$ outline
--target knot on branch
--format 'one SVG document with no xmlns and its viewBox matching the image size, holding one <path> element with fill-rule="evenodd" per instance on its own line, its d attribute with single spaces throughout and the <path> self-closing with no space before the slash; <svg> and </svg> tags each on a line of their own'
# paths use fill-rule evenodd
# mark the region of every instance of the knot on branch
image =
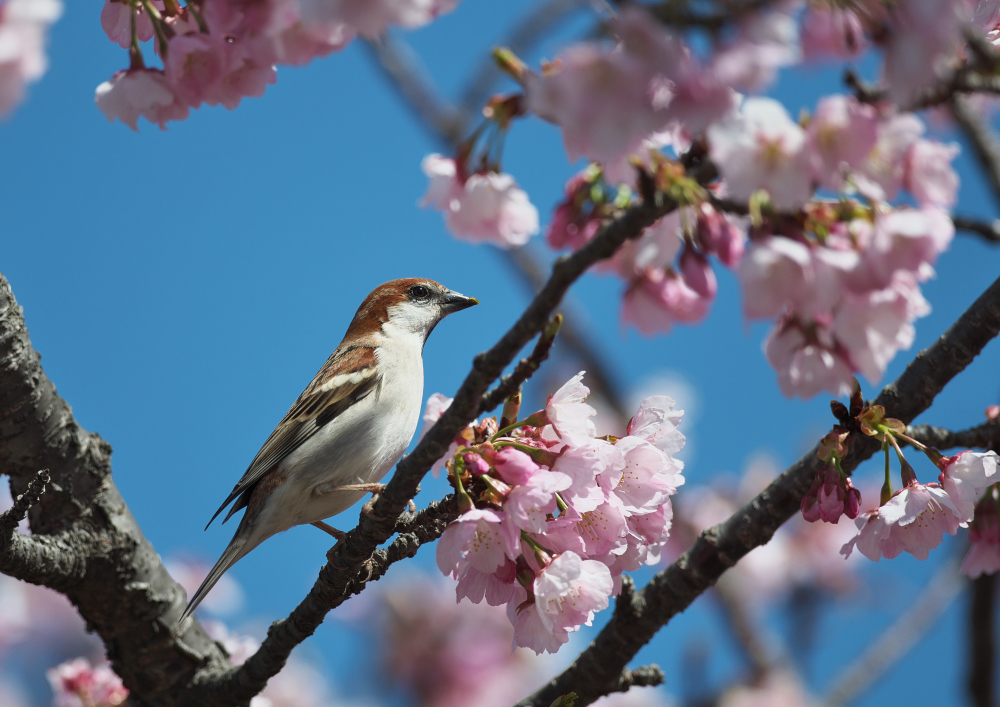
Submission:
<svg viewBox="0 0 1000 707">
<path fill-rule="evenodd" d="M 47 488 L 50 481 L 50 476 L 48 468 L 39 471 L 29 484 L 27 489 L 16 498 L 12 507 L 0 515 L 0 530 L 1 534 L 0 543 L 6 544 L 9 540 L 9 536 L 13 534 L 18 525 L 26 516 L 30 508 L 36 504 Z"/>
<path fill-rule="evenodd" d="M 623 669 L 620 675 L 616 691 L 623 692 L 627 691 L 632 687 L 658 686 L 664 682 L 664 674 L 661 668 L 655 664 L 642 666 L 634 670 Z"/>
</svg>

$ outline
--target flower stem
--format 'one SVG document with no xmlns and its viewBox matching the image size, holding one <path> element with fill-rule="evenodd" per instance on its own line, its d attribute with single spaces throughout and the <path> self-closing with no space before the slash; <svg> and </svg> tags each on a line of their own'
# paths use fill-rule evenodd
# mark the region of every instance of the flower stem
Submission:
<svg viewBox="0 0 1000 707">
<path fill-rule="evenodd" d="M 891 474 L 889 448 L 889 443 L 884 434 L 882 448 L 885 459 L 885 472 L 884 483 L 880 495 L 880 505 L 883 505 L 891 499 L 893 493 L 891 481 Z"/>
</svg>

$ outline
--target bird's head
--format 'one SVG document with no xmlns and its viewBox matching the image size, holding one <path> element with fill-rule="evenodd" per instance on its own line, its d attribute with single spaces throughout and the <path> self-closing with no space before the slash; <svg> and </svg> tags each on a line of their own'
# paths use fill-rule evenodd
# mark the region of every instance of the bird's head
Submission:
<svg viewBox="0 0 1000 707">
<path fill-rule="evenodd" d="M 447 315 L 470 307 L 479 303 L 476 298 L 466 296 L 451 290 L 436 281 L 420 278 L 407 278 L 390 281 L 379 286 L 368 295 L 357 311 L 348 332 L 357 336 L 378 333 L 388 333 L 387 328 L 421 336 L 425 339 L 437 324 Z"/>
</svg>

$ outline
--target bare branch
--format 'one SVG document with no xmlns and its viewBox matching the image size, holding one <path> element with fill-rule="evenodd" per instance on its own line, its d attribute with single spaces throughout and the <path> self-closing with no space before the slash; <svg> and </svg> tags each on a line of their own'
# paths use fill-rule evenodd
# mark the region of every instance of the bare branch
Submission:
<svg viewBox="0 0 1000 707">
<path fill-rule="evenodd" d="M 912 426 L 907 428 L 906 434 L 924 444 L 942 450 L 959 448 L 968 449 L 979 448 L 986 449 L 997 448 L 1000 444 L 1000 420 L 991 420 L 976 427 L 959 431 L 953 431 L 928 425 Z M 900 444 L 906 441 L 900 439 Z"/>
<path fill-rule="evenodd" d="M 450 146 L 457 144 L 463 137 L 470 117 L 458 106 L 453 104 L 438 92 L 419 57 L 407 43 L 388 33 L 383 38 L 366 42 L 376 60 L 375 64 L 382 69 L 420 120 L 432 133 L 441 138 Z"/>
<path fill-rule="evenodd" d="M 970 640 L 968 658 L 969 671 L 968 686 L 971 702 L 974 707 L 995 707 L 996 703 L 995 694 L 996 632 L 996 574 L 983 574 L 970 582 L 972 596 L 970 604 L 968 628 Z"/>
<path fill-rule="evenodd" d="M 697 28 L 718 31 L 731 24 L 736 22 L 745 15 L 765 9 L 770 5 L 774 4 L 774 0 L 744 0 L 740 2 L 730 2 L 720 3 L 725 8 L 718 11 L 700 14 L 691 11 L 689 0 L 668 0 L 648 8 L 652 14 L 665 24 L 680 29 Z"/>
<path fill-rule="evenodd" d="M 950 98 L 951 110 L 957 122 L 970 142 L 974 153 L 992 188 L 995 202 L 1000 204 L 1000 145 L 995 134 L 976 112 L 967 99 L 957 95 Z"/>
<path fill-rule="evenodd" d="M 562 323 L 562 315 L 556 315 L 540 336 L 531 355 L 521 360 L 510 374 L 504 376 L 496 387 L 485 394 L 480 404 L 479 415 L 494 409 L 517 391 L 525 381 L 529 379 L 533 374 L 547 358 L 555 341 L 555 335 Z"/>
<path fill-rule="evenodd" d="M 636 596 L 633 612 L 616 612 L 588 648 L 563 673 L 518 704 L 523 706 L 546 707 L 555 697 L 571 689 L 578 693 L 581 707 L 614 690 L 620 670 L 672 617 L 686 608 L 749 551 L 769 541 L 778 527 L 798 512 L 801 499 L 808 490 L 820 466 L 816 447 L 783 473 L 764 490 L 725 522 L 703 532 L 691 548 L 669 567 L 656 575 Z M 897 380 L 884 388 L 875 402 L 885 407 L 888 415 L 908 423 L 929 407 L 942 388 L 974 359 L 986 344 L 1000 332 L 1000 279 L 996 280 L 933 345 L 919 353 Z M 878 444 L 871 439 L 852 435 L 851 451 L 842 466 L 849 473 L 878 450 Z"/>
<path fill-rule="evenodd" d="M 995 243 L 1000 243 L 1000 220 L 995 220 L 992 222 L 986 222 L 971 218 L 957 215 L 953 215 L 952 220 L 956 229 L 974 233 L 980 236 L 988 242 Z"/>
<path fill-rule="evenodd" d="M 964 583 L 958 572 L 959 562 L 950 558 L 937 572 L 916 600 L 908 604 L 903 612 L 891 626 L 874 642 L 868 642 L 864 651 L 837 677 L 831 682 L 834 687 L 823 701 L 823 707 L 840 707 L 849 703 L 868 688 L 891 666 L 901 659 L 934 624 L 959 594 Z"/>
<path fill-rule="evenodd" d="M 37 503 L 50 481 L 50 476 L 47 468 L 38 472 L 34 478 L 30 481 L 26 490 L 15 499 L 12 507 L 0 515 L 0 552 L 9 544 L 10 536 L 16 533 L 17 527 L 21 521 L 25 519 L 29 509 Z"/>
</svg>

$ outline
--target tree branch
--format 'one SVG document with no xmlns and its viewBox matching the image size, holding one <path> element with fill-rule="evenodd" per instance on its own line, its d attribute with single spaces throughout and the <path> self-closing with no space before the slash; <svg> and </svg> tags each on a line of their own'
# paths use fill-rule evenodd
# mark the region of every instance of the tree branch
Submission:
<svg viewBox="0 0 1000 707">
<path fill-rule="evenodd" d="M 582 707 L 613 690 L 621 669 L 672 617 L 686 608 L 749 551 L 769 541 L 778 527 L 798 512 L 801 499 L 808 490 L 820 466 L 816 447 L 783 473 L 764 490 L 725 522 L 703 532 L 691 548 L 669 567 L 656 575 L 636 596 L 635 612 L 615 613 L 597 637 L 567 670 L 518 704 L 522 706 L 546 707 L 554 698 L 573 689 L 579 696 L 578 707 Z M 1000 278 L 985 291 L 933 345 L 919 353 L 897 380 L 884 388 L 875 402 L 886 407 L 886 414 L 908 423 L 929 407 L 944 386 L 973 360 L 987 343 L 1000 332 Z M 879 449 L 877 441 L 852 434 L 851 451 L 842 464 L 848 474 Z"/>
<path fill-rule="evenodd" d="M 942 450 L 961 448 L 966 449 L 979 448 L 988 449 L 1000 446 L 1000 420 L 991 420 L 976 427 L 960 431 L 953 431 L 928 425 L 912 426 L 907 428 L 906 434 L 924 444 Z M 901 444 L 906 440 L 899 440 Z"/>
<path fill-rule="evenodd" d="M 971 232 L 980 236 L 989 243 L 1000 243 L 1000 220 L 995 220 L 991 222 L 986 222 L 968 217 L 957 215 L 953 215 L 952 220 L 956 229 Z"/>
<path fill-rule="evenodd" d="M 133 694 L 131 704 L 176 707 L 193 704 L 177 688 L 187 683 L 199 668 L 221 671 L 230 664 L 220 649 L 193 621 L 177 636 L 170 635 L 185 605 L 183 590 L 168 575 L 155 551 L 144 537 L 111 478 L 110 445 L 80 427 L 39 364 L 39 356 L 32 348 L 22 314 L 6 279 L 0 276 L 0 472 L 10 476 L 12 494 L 22 496 L 22 505 L 40 490 L 38 469 L 46 468 L 51 479 L 45 493 L 27 510 L 32 536 L 8 535 L 10 545 L 0 561 L 3 572 L 65 593 L 88 624 L 102 639 L 113 668 Z"/>
<path fill-rule="evenodd" d="M 833 688 L 823 701 L 823 707 L 840 707 L 849 703 L 868 688 L 891 666 L 903 657 L 944 612 L 959 593 L 964 584 L 958 572 L 959 562 L 950 558 L 936 573 L 922 593 L 903 612 L 889 628 L 885 630 L 877 640 L 867 643 L 865 650 L 832 681 Z"/>
<path fill-rule="evenodd" d="M 951 97 L 950 104 L 952 113 L 971 145 L 974 153 L 993 190 L 994 201 L 1000 205 L 1000 145 L 995 134 L 976 113 L 965 97 L 955 95 Z"/>
<path fill-rule="evenodd" d="M 969 669 L 968 686 L 971 704 L 975 707 L 996 707 L 994 676 L 996 657 L 996 574 L 983 574 L 970 581 L 971 595 L 968 626 L 970 638 L 968 660 Z"/>
</svg>

